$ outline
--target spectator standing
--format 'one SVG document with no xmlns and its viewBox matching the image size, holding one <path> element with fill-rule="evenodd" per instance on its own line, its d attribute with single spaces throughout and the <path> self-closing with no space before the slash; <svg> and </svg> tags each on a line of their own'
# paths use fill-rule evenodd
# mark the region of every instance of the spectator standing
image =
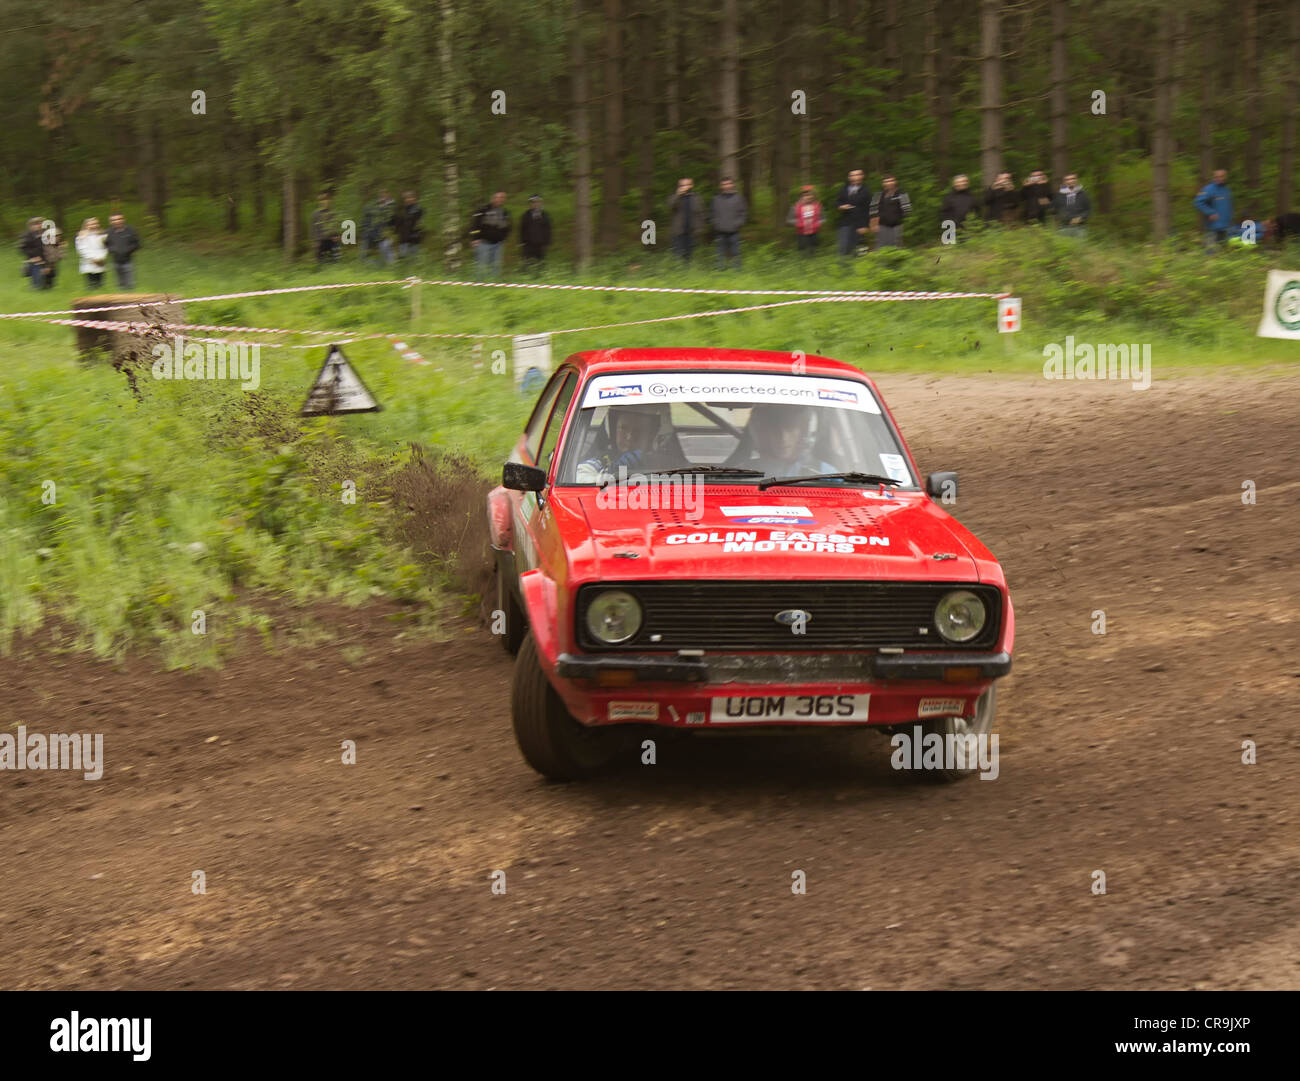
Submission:
<svg viewBox="0 0 1300 1081">
<path fill-rule="evenodd" d="M 135 268 L 133 256 L 142 247 L 135 229 L 126 223 L 124 215 L 119 212 L 110 215 L 110 228 L 107 235 L 107 249 L 112 260 L 119 287 L 129 291 L 135 287 Z"/>
<path fill-rule="evenodd" d="M 1016 192 L 1011 172 L 1000 172 L 991 186 L 985 192 L 985 208 L 986 220 L 1000 222 L 1007 225 L 1016 224 L 1021 218 L 1021 194 Z"/>
<path fill-rule="evenodd" d="M 333 210 L 331 197 L 328 192 L 322 191 L 318 197 L 318 206 L 311 219 L 313 241 L 316 247 L 317 264 L 337 259 L 339 251 L 340 229 L 337 217 Z"/>
<path fill-rule="evenodd" d="M 1205 232 L 1205 245 L 1208 252 L 1225 243 L 1234 222 L 1233 195 L 1227 183 L 1227 172 L 1223 169 L 1216 169 L 1213 174 L 1212 182 L 1206 185 L 1196 196 L 1195 205 L 1203 216 Z"/>
<path fill-rule="evenodd" d="M 882 179 L 882 190 L 873 197 L 870 204 L 870 229 L 877 239 L 877 247 L 903 247 L 903 220 L 911 211 L 910 200 L 906 193 L 899 190 L 896 179 L 893 175 L 885 175 Z"/>
<path fill-rule="evenodd" d="M 1025 222 L 1032 224 L 1043 224 L 1052 208 L 1052 199 L 1049 182 L 1043 170 L 1035 170 L 1027 178 L 1021 190 Z"/>
<path fill-rule="evenodd" d="M 696 238 L 702 227 L 703 214 L 698 195 L 693 191 L 693 178 L 680 178 L 675 192 L 669 203 L 670 221 L 670 233 L 673 250 L 683 261 L 689 263 L 695 246 Z"/>
<path fill-rule="evenodd" d="M 395 224 L 396 204 L 388 190 L 380 188 L 376 197 L 365 209 L 363 219 L 363 237 L 362 260 L 367 261 L 373 252 L 377 252 L 383 263 L 390 265 L 396 261 L 396 254 L 391 235 Z"/>
<path fill-rule="evenodd" d="M 1091 210 L 1090 200 L 1087 193 L 1080 187 L 1076 173 L 1069 173 L 1064 177 L 1063 184 L 1054 201 L 1054 210 L 1062 234 L 1080 237 L 1086 236 L 1086 226 Z"/>
<path fill-rule="evenodd" d="M 39 217 L 29 218 L 27 230 L 19 242 L 19 249 L 24 258 L 23 271 L 30 281 L 33 289 L 46 289 L 46 276 L 45 247 L 42 235 L 43 220 Z"/>
<path fill-rule="evenodd" d="M 978 201 L 976 195 L 970 191 L 969 177 L 965 174 L 957 174 L 953 179 L 951 189 L 946 193 L 941 205 L 939 215 L 941 230 L 951 221 L 959 234 L 964 228 L 966 220 L 972 214 L 978 215 Z"/>
<path fill-rule="evenodd" d="M 58 265 L 64 256 L 66 248 L 64 233 L 56 227 L 50 235 L 46 237 L 43 247 L 45 283 L 45 288 L 52 288 L 57 277 Z"/>
<path fill-rule="evenodd" d="M 747 221 L 748 208 L 743 195 L 736 191 L 734 180 L 730 177 L 722 177 L 720 184 L 721 191 L 711 200 L 710 221 L 716 240 L 718 268 L 723 270 L 734 257 L 737 270 L 741 268 L 740 230 Z"/>
<path fill-rule="evenodd" d="M 852 255 L 860 242 L 864 243 L 870 222 L 871 191 L 865 186 L 863 170 L 854 168 L 848 175 L 848 182 L 840 189 L 836 200 L 839 216 L 837 227 L 837 246 L 840 256 Z"/>
<path fill-rule="evenodd" d="M 500 274 L 503 246 L 511 228 L 509 210 L 505 207 L 506 193 L 499 191 L 494 194 L 489 202 L 477 210 L 473 215 L 470 232 L 470 242 L 475 251 L 477 265 L 494 277 Z"/>
<path fill-rule="evenodd" d="M 79 260 L 79 270 L 84 276 L 88 288 L 93 290 L 101 288 L 108 257 L 107 238 L 97 219 L 92 217 L 85 220 L 81 229 L 75 239 L 75 247 Z"/>
<path fill-rule="evenodd" d="M 397 209 L 394 223 L 398 246 L 398 255 L 402 258 L 418 254 L 422 238 L 422 223 L 423 210 L 418 203 L 415 191 L 408 190 L 402 193 L 402 206 Z"/>
<path fill-rule="evenodd" d="M 520 226 L 520 238 L 525 266 L 534 270 L 540 270 L 544 263 L 552 238 L 551 218 L 543 208 L 543 201 L 541 195 L 535 194 L 528 199 L 530 206 L 521 219 Z"/>
<path fill-rule="evenodd" d="M 822 223 L 822 204 L 817 201 L 814 188 L 810 185 L 805 185 L 801 190 L 800 198 L 791 208 L 786 221 L 795 228 L 798 250 L 810 256 L 815 252 Z"/>
<path fill-rule="evenodd" d="M 1300 236 L 1300 213 L 1293 212 L 1281 213 L 1268 223 L 1268 235 L 1278 247 L 1285 245 L 1287 236 L 1294 237 Z"/>
</svg>

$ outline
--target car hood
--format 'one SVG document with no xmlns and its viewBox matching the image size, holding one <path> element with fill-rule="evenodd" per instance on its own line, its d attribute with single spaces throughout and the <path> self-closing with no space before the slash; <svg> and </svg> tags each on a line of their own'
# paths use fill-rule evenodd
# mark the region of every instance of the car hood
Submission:
<svg viewBox="0 0 1300 1081">
<path fill-rule="evenodd" d="M 572 552 L 575 574 L 608 580 L 652 577 L 703 578 L 778 578 L 979 581 L 978 569 L 949 516 L 921 493 L 895 493 L 891 499 L 876 489 L 784 489 L 778 494 L 747 488 L 720 491 L 705 486 L 697 500 L 655 498 L 654 489 L 620 489 L 561 496 L 586 518 L 588 540 Z"/>
</svg>

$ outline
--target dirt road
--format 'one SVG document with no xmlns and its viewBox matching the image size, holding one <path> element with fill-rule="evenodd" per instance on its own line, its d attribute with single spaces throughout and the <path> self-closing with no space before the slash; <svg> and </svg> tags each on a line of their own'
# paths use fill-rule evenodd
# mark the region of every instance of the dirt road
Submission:
<svg viewBox="0 0 1300 1081">
<path fill-rule="evenodd" d="M 511 663 L 488 634 L 466 619 L 449 644 L 397 640 L 389 608 L 334 611 L 341 640 L 323 647 L 243 655 L 221 672 L 163 673 L 141 659 L 123 669 L 43 650 L 5 661 L 0 724 L 45 731 L 103 732 L 107 767 L 97 783 L 58 773 L 0 773 L 0 985 L 6 987 L 315 988 L 319 987 L 1300 988 L 1300 478 L 1295 471 L 1300 377 L 1198 375 L 1156 382 L 1149 390 L 1035 379 L 885 377 L 880 381 L 923 468 L 961 470 L 960 516 L 1004 562 L 1018 613 L 1015 671 L 1000 687 L 1001 776 L 932 787 L 890 770 L 888 742 L 871 732 L 662 743 L 656 767 L 632 766 L 600 783 L 553 787 L 533 775 L 515 751 L 507 714 Z M 356 740 L 357 765 L 341 765 L 341 741 Z M 1257 741 L 1257 765 L 1242 764 L 1242 741 Z M 807 895 L 791 894 L 792 871 L 807 873 Z M 492 894 L 492 871 L 505 871 L 506 893 Z M 1258 486 L 1255 506 L 1241 502 L 1246 480 Z M 1106 895 L 1092 893 L 1094 871 L 1105 871 Z M 1096 610 L 1105 611 L 1106 635 L 1091 633 Z M 206 894 L 191 892 L 194 871 L 205 872 Z"/>
</svg>

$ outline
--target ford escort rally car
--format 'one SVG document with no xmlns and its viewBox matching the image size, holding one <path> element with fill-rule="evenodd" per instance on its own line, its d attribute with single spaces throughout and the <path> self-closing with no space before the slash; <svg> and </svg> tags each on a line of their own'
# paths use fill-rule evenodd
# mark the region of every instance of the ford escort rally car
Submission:
<svg viewBox="0 0 1300 1081">
<path fill-rule="evenodd" d="M 547 778 L 573 781 L 608 766 L 648 725 L 685 731 L 842 726 L 920 729 L 942 737 L 989 734 L 995 715 L 995 680 L 1010 672 L 1015 613 L 996 557 L 940 505 L 956 498 L 956 473 L 921 474 L 872 380 L 847 363 L 816 356 L 732 349 L 616 349 L 571 355 L 548 380 L 487 504 L 496 578 L 496 632 L 517 657 L 512 692 L 512 724 L 524 760 Z M 926 775 L 952 781 L 968 769 L 925 770 Z"/>
</svg>

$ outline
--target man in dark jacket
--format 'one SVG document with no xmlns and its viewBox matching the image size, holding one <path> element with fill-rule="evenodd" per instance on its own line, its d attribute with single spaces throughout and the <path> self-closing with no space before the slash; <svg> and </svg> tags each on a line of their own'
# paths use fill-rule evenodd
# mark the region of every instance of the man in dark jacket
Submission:
<svg viewBox="0 0 1300 1081">
<path fill-rule="evenodd" d="M 1079 184 L 1076 173 L 1068 173 L 1064 178 L 1063 185 L 1055 198 L 1054 209 L 1062 234 L 1082 237 L 1086 236 L 1086 226 L 1091 210 L 1089 197 Z"/>
<path fill-rule="evenodd" d="M 540 269 L 544 261 L 552 238 L 551 223 L 549 216 L 542 206 L 542 199 L 540 195 L 535 194 L 530 197 L 530 209 L 521 217 L 520 230 L 520 238 L 525 266 L 535 270 Z"/>
<path fill-rule="evenodd" d="M 125 222 L 124 214 L 114 212 L 110 217 L 110 227 L 106 239 L 107 249 L 113 261 L 115 271 L 120 288 L 128 290 L 134 288 L 135 282 L 134 254 L 141 246 L 136 230 Z"/>
<path fill-rule="evenodd" d="M 952 188 L 945 195 L 939 213 L 941 236 L 944 237 L 950 221 L 955 231 L 959 233 L 964 229 L 966 219 L 973 214 L 978 215 L 978 198 L 970 190 L 969 177 L 965 174 L 959 174 L 953 177 Z"/>
<path fill-rule="evenodd" d="M 27 228 L 18 245 L 20 252 L 24 258 L 23 272 L 29 279 L 33 289 L 44 289 L 47 285 L 45 271 L 46 267 L 42 234 L 43 221 L 39 216 L 29 219 Z"/>
<path fill-rule="evenodd" d="M 716 238 L 718 266 L 720 270 L 726 267 L 730 259 L 734 257 L 737 270 L 741 267 L 740 230 L 747 221 L 748 207 L 743 195 L 736 191 L 734 180 L 730 177 L 723 177 L 720 183 L 721 190 L 712 201 L 710 209 L 710 223 Z"/>
<path fill-rule="evenodd" d="M 510 213 L 505 207 L 506 193 L 499 191 L 494 194 L 489 202 L 478 209 L 473 215 L 470 232 L 470 243 L 475 252 L 476 262 L 481 269 L 493 276 L 499 274 L 502 262 L 503 245 L 511 229 Z"/>
<path fill-rule="evenodd" d="M 396 258 L 391 235 L 394 226 L 396 210 L 396 203 L 387 189 L 381 188 L 378 192 L 376 199 L 365 208 L 363 220 L 363 244 L 361 255 L 362 261 L 368 261 L 376 252 L 385 264 L 392 264 Z"/>
<path fill-rule="evenodd" d="M 848 176 L 848 182 L 839 191 L 836 198 L 836 205 L 840 213 L 837 228 L 837 247 L 840 256 L 848 256 L 854 253 L 859 243 L 865 240 L 870 221 L 871 192 L 864 183 L 864 172 L 860 169 L 852 169 Z"/>
<path fill-rule="evenodd" d="M 1029 175 L 1021 189 L 1025 222 L 1032 224 L 1043 224 L 1052 208 L 1052 197 L 1046 175 L 1042 170 L 1036 170 Z"/>
<path fill-rule="evenodd" d="M 903 247 L 902 222 L 911 210 L 909 196 L 899 189 L 895 178 L 891 173 L 882 177 L 882 190 L 873 197 L 870 206 L 870 227 L 877 240 L 877 247 Z"/>
<path fill-rule="evenodd" d="M 1300 213 L 1290 212 L 1280 214 L 1269 223 L 1269 235 L 1278 246 L 1284 246 L 1288 237 L 1295 238 L 1300 237 Z"/>
<path fill-rule="evenodd" d="M 670 234 L 673 251 L 686 262 L 689 262 L 695 246 L 696 238 L 703 225 L 703 213 L 699 198 L 693 189 L 693 178 L 683 177 L 679 181 L 675 192 L 668 205 L 670 216 Z"/>
<path fill-rule="evenodd" d="M 1021 195 L 1015 189 L 1012 174 L 1008 172 L 1000 172 L 985 194 L 985 214 L 988 221 L 996 221 L 1008 225 L 1017 223 L 1021 218 Z"/>
<path fill-rule="evenodd" d="M 332 201 L 329 193 L 323 190 L 318 197 L 318 208 L 313 213 L 311 220 L 312 238 L 316 248 L 316 259 L 318 264 L 338 259 L 341 234 L 338 218 L 332 207 Z"/>
<path fill-rule="evenodd" d="M 417 254 L 422 240 L 422 228 L 421 223 L 423 210 L 419 205 L 414 191 L 408 190 L 403 193 L 403 205 L 397 209 L 395 217 L 395 230 L 398 242 L 398 250 L 399 258 Z"/>
</svg>

